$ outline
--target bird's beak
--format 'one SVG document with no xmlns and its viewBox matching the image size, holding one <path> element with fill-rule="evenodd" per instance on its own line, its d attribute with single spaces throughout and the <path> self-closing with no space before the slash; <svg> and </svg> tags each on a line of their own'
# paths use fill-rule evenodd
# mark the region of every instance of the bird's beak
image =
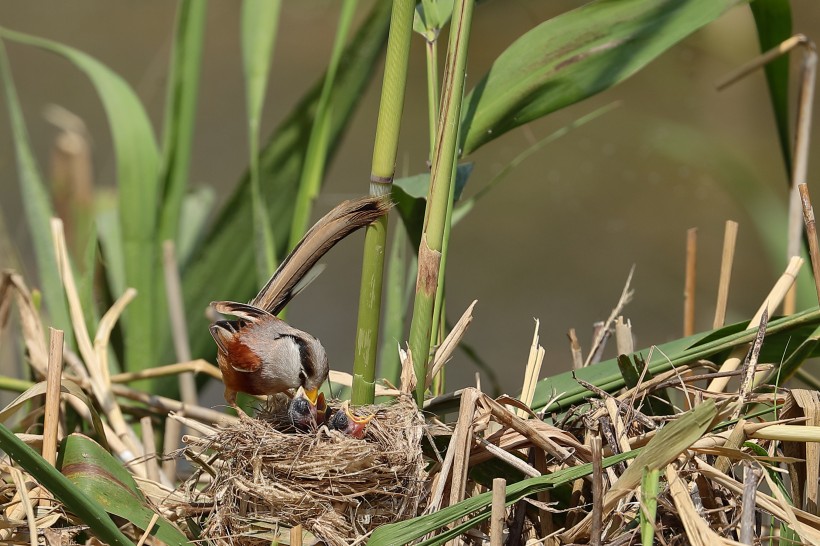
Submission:
<svg viewBox="0 0 820 546">
<path fill-rule="evenodd" d="M 295 427 L 301 430 L 306 430 L 315 426 L 317 418 L 317 408 L 314 399 L 312 401 L 302 386 L 300 387 L 290 402 L 288 413 L 291 421 Z"/>
<path fill-rule="evenodd" d="M 351 411 L 349 401 L 345 401 L 339 410 L 344 412 L 348 418 L 348 427 L 344 432 L 349 436 L 358 439 L 360 439 L 364 437 L 366 426 L 372 419 L 374 415 L 363 417 L 359 417 Z"/>
<path fill-rule="evenodd" d="M 325 424 L 329 416 L 329 409 L 325 397 L 324 393 L 319 393 L 317 399 L 315 407 L 316 407 L 316 421 L 317 425 Z"/>
<path fill-rule="evenodd" d="M 298 397 L 300 390 L 306 398 L 310 401 L 312 405 L 316 406 L 319 394 L 317 389 L 306 390 L 302 387 L 296 392 Z"/>
</svg>

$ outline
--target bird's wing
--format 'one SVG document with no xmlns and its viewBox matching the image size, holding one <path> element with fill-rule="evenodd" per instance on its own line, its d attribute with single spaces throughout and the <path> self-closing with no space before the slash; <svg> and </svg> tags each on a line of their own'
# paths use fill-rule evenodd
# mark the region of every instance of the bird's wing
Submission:
<svg viewBox="0 0 820 546">
<path fill-rule="evenodd" d="M 213 301 L 210 305 L 219 313 L 232 315 L 244 320 L 252 323 L 271 316 L 272 315 L 263 309 L 252 305 L 229 301 Z"/>
</svg>

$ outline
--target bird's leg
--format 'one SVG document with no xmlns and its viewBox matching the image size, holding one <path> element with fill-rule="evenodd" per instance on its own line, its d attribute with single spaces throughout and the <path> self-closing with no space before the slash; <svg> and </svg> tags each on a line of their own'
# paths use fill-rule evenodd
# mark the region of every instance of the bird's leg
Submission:
<svg viewBox="0 0 820 546">
<path fill-rule="evenodd" d="M 237 391 L 230 389 L 226 387 L 224 392 L 224 396 L 227 403 L 231 407 L 235 410 L 240 421 L 252 419 L 243 409 L 239 407 L 236 401 Z"/>
</svg>

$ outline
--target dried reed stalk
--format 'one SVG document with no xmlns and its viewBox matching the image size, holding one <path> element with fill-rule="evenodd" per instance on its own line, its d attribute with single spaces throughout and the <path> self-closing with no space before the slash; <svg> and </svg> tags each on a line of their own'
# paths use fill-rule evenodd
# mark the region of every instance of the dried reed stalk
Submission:
<svg viewBox="0 0 820 546">
<path fill-rule="evenodd" d="M 730 284 L 738 230 L 738 223 L 727 219 L 725 226 L 718 290 L 713 329 L 721 328 L 724 325 Z"/>
<path fill-rule="evenodd" d="M 809 246 L 809 250 L 812 267 L 812 272 L 818 300 L 820 304 L 820 249 L 818 246 L 816 224 L 814 213 L 807 185 L 804 183 L 799 183 L 798 188 L 801 200 L 804 222 Z"/>
<path fill-rule="evenodd" d="M 492 484 L 492 500 L 490 530 L 490 546 L 504 546 L 503 537 L 506 520 L 506 480 L 503 478 L 494 478 Z"/>
<path fill-rule="evenodd" d="M 784 272 L 775 284 L 769 294 L 748 325 L 747 330 L 758 329 L 764 310 L 770 317 L 782 301 L 789 288 L 794 282 L 804 260 L 797 256 L 793 256 Z M 737 369 L 748 351 L 750 345 L 746 344 L 735 348 L 720 368 L 719 372 L 729 372 Z M 723 392 L 729 381 L 730 377 L 719 377 L 712 380 L 707 387 L 708 392 Z M 755 384 L 763 378 L 759 373 L 755 378 Z"/>
<path fill-rule="evenodd" d="M 527 362 L 524 379 L 521 391 L 521 400 L 525 406 L 530 407 L 533 399 L 537 382 L 545 354 L 545 350 L 539 343 L 539 331 L 540 321 L 535 318 L 535 328 Z M 529 414 L 523 407 L 516 410 L 518 416 L 524 418 Z"/>
<path fill-rule="evenodd" d="M 694 334 L 695 330 L 695 303 L 696 281 L 697 249 L 697 228 L 691 228 L 687 230 L 686 249 L 685 285 L 684 292 L 684 319 L 683 336 L 686 337 Z"/>
</svg>

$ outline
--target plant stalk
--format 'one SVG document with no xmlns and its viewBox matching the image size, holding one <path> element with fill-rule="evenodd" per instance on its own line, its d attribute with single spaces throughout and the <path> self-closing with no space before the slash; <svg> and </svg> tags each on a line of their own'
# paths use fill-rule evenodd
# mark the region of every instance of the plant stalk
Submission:
<svg viewBox="0 0 820 546">
<path fill-rule="evenodd" d="M 371 170 L 370 195 L 384 195 L 390 193 L 394 176 L 400 126 L 404 100 L 415 4 L 414 0 L 395 0 L 392 9 L 383 83 Z M 352 399 L 353 404 L 373 403 L 375 391 L 375 364 L 378 345 L 381 298 L 386 241 L 387 215 L 370 225 L 366 231 L 355 348 Z"/>
<path fill-rule="evenodd" d="M 474 4 L 474 0 L 458 0 L 454 6 L 439 118 L 425 218 L 418 256 L 418 272 L 416 294 L 410 334 L 410 344 L 413 356 L 416 376 L 419 380 L 416 395 L 418 404 L 423 404 L 427 366 L 429 356 L 435 298 L 438 285 L 441 261 L 441 254 L 447 229 L 447 214 L 455 170 L 459 126 L 466 68 L 467 45 Z"/>
</svg>

